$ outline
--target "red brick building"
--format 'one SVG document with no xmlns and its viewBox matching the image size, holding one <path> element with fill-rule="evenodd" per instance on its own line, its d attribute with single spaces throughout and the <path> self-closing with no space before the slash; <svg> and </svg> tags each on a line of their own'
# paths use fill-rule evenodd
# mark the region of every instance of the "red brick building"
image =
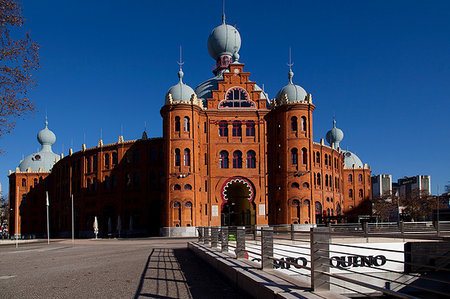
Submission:
<svg viewBox="0 0 450 299">
<path fill-rule="evenodd" d="M 45 190 L 49 193 L 51 234 L 64 235 L 70 234 L 72 217 L 71 198 L 73 194 L 76 237 L 91 236 L 94 217 L 98 218 L 101 235 L 120 233 L 124 235 L 143 234 L 190 234 L 198 226 L 288 224 L 305 224 L 345 220 L 345 215 L 369 214 L 366 204 L 370 199 L 370 168 L 354 154 L 338 148 L 344 134 L 334 126 L 327 135 L 328 147 L 321 139 L 319 143 L 313 141 L 313 114 L 315 107 L 311 96 L 301 87 L 293 83 L 293 72 L 289 69 L 287 85 L 281 89 L 273 100 L 252 80 L 244 64 L 239 62 L 240 34 L 235 28 L 224 23 L 213 30 L 208 40 L 208 51 L 216 63 L 214 77 L 202 83 L 195 90 L 182 82 L 184 75 L 180 67 L 178 83 L 169 89 L 161 113 L 163 120 L 163 138 L 148 139 L 145 132 L 140 140 L 124 141 L 120 136 L 117 143 L 105 145 L 100 140 L 97 147 L 82 150 L 60 159 L 46 169 L 33 171 L 34 164 L 10 174 L 11 207 L 16 211 L 14 201 L 17 187 L 20 218 L 17 234 L 45 233 Z"/>
</svg>

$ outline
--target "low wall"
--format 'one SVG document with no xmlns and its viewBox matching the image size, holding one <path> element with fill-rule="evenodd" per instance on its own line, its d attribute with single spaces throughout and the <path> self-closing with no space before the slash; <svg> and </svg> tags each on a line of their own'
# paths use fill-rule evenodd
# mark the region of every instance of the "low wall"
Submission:
<svg viewBox="0 0 450 299">
<path fill-rule="evenodd" d="M 160 236 L 167 237 L 196 237 L 198 236 L 198 232 L 197 227 L 164 227 L 160 228 Z"/>
</svg>

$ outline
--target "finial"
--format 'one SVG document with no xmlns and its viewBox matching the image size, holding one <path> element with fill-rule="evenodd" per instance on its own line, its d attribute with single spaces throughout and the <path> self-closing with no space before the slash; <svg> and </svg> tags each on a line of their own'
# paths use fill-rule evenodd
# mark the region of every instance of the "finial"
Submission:
<svg viewBox="0 0 450 299">
<path fill-rule="evenodd" d="M 225 0 L 221 1 L 223 2 L 223 6 L 222 17 L 222 23 L 224 24 L 226 23 L 225 10 Z"/>
<path fill-rule="evenodd" d="M 333 114 L 333 128 L 335 128 L 336 127 L 335 114 L 334 112 Z"/>
<path fill-rule="evenodd" d="M 48 125 L 48 120 L 47 116 L 47 112 L 46 110 L 45 121 L 45 126 L 47 129 Z"/>
<path fill-rule="evenodd" d="M 289 63 L 286 65 L 289 66 L 289 70 L 288 75 L 289 83 L 292 84 L 293 84 L 292 79 L 294 74 L 292 70 L 292 65 L 293 67 L 294 63 L 292 63 L 291 54 L 291 47 L 289 47 Z"/>
<path fill-rule="evenodd" d="M 183 71 L 182 70 L 182 66 L 184 63 L 182 60 L 182 47 L 180 44 L 180 61 L 177 62 L 177 63 L 180 67 L 178 74 L 178 76 L 180 80 L 180 82 L 182 82 L 182 78 L 184 75 Z"/>
</svg>

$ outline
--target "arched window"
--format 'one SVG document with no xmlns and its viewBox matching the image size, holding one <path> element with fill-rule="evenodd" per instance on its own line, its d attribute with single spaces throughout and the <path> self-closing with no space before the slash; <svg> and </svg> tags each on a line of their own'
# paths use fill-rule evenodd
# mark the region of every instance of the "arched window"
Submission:
<svg viewBox="0 0 450 299">
<path fill-rule="evenodd" d="M 304 184 L 303 182 L 303 188 L 308 189 L 309 189 L 309 183 L 305 182 Z"/>
<path fill-rule="evenodd" d="M 91 158 L 89 157 L 87 157 L 86 160 L 87 171 L 88 173 L 91 172 Z"/>
<path fill-rule="evenodd" d="M 26 187 L 26 179 L 22 179 L 22 187 Z"/>
<path fill-rule="evenodd" d="M 306 165 L 307 163 L 307 150 L 308 149 L 304 148 L 302 150 L 302 163 Z"/>
<path fill-rule="evenodd" d="M 185 132 L 189 132 L 190 130 L 190 121 L 189 117 L 184 117 L 184 130 Z"/>
<path fill-rule="evenodd" d="M 359 189 L 359 198 L 363 198 L 363 190 L 361 189 Z"/>
<path fill-rule="evenodd" d="M 306 131 L 307 129 L 307 121 L 305 116 L 302 116 L 301 119 L 301 131 Z"/>
<path fill-rule="evenodd" d="M 233 154 L 233 168 L 242 168 L 242 155 L 241 151 L 235 151 Z"/>
<path fill-rule="evenodd" d="M 299 189 L 299 184 L 295 182 L 291 184 L 291 188 Z"/>
<path fill-rule="evenodd" d="M 333 187 L 333 178 L 331 174 L 329 177 L 329 187 Z"/>
<path fill-rule="evenodd" d="M 328 165 L 331 167 L 332 163 L 332 158 L 330 154 L 329 157 Z"/>
<path fill-rule="evenodd" d="M 341 207 L 339 203 L 338 203 L 336 207 L 336 213 L 338 216 L 341 215 Z"/>
<path fill-rule="evenodd" d="M 298 164 L 298 152 L 297 148 L 293 148 L 292 150 L 291 148 L 291 164 L 296 165 Z"/>
<path fill-rule="evenodd" d="M 324 164 L 327 165 L 328 165 L 328 156 L 326 153 L 324 156 Z"/>
<path fill-rule="evenodd" d="M 94 155 L 93 158 L 93 170 L 96 171 L 97 169 L 97 163 L 98 159 L 97 161 L 97 155 Z"/>
<path fill-rule="evenodd" d="M 326 173 L 325 178 L 325 186 L 328 187 L 328 176 Z"/>
<path fill-rule="evenodd" d="M 316 152 L 316 160 L 319 165 L 320 163 L 320 152 Z"/>
<path fill-rule="evenodd" d="M 349 197 L 352 198 L 353 196 L 353 190 L 351 189 L 349 189 Z"/>
<path fill-rule="evenodd" d="M 181 224 L 181 206 L 180 202 L 176 201 L 173 204 L 174 211 L 174 215 L 173 219 L 179 222 L 175 225 L 178 226 Z"/>
<path fill-rule="evenodd" d="M 112 164 L 114 165 L 118 164 L 118 156 L 117 152 L 113 152 L 112 155 Z"/>
<path fill-rule="evenodd" d="M 188 208 L 192 208 L 192 203 L 189 201 L 185 203 L 185 207 Z"/>
<path fill-rule="evenodd" d="M 180 131 L 180 118 L 181 117 L 177 116 L 175 118 L 175 131 Z"/>
<path fill-rule="evenodd" d="M 326 201 L 329 202 L 330 200 L 329 196 L 328 198 L 327 196 Z"/>
<path fill-rule="evenodd" d="M 88 178 L 86 182 L 88 192 L 89 191 L 91 191 L 91 180 Z M 37 179 L 35 179 L 36 184 L 37 183 Z"/>
<path fill-rule="evenodd" d="M 317 185 L 320 186 L 321 184 L 321 177 L 320 173 L 317 173 Z"/>
<path fill-rule="evenodd" d="M 175 149 L 175 166 L 181 166 L 181 156 L 180 149 L 176 148 L 178 149 Z"/>
<path fill-rule="evenodd" d="M 34 186 L 37 186 L 38 182 L 38 179 L 36 178 L 34 178 L 33 183 Z"/>
<path fill-rule="evenodd" d="M 246 126 L 246 136 L 255 136 L 255 122 L 253 121 L 247 121 Z"/>
<path fill-rule="evenodd" d="M 315 204 L 315 214 L 318 215 L 322 214 L 322 207 L 321 203 L 316 201 Z"/>
<path fill-rule="evenodd" d="M 190 149 L 186 148 L 184 151 L 184 166 L 190 166 Z"/>
<path fill-rule="evenodd" d="M 291 131 L 297 131 L 297 117 L 293 116 L 291 119 Z"/>
<path fill-rule="evenodd" d="M 117 185 L 117 180 L 116 175 L 111 175 L 111 186 L 113 190 L 116 189 Z"/>
<path fill-rule="evenodd" d="M 228 126 L 227 121 L 220 121 L 219 124 L 219 136 L 228 136 Z"/>
<path fill-rule="evenodd" d="M 110 181 L 109 176 L 105 176 L 104 182 L 105 186 L 105 190 L 109 190 L 110 188 Z"/>
<path fill-rule="evenodd" d="M 348 182 L 352 182 L 353 180 L 352 174 L 349 174 L 348 177 Z"/>
<path fill-rule="evenodd" d="M 110 162 L 110 158 L 109 153 L 107 153 L 104 155 L 105 163 L 105 167 L 108 168 L 109 168 Z"/>
<path fill-rule="evenodd" d="M 175 191 L 177 191 L 181 190 L 181 186 L 179 184 L 175 184 L 173 188 L 174 188 Z"/>
<path fill-rule="evenodd" d="M 252 150 L 251 150 L 247 152 L 247 168 L 256 168 L 256 155 L 254 151 Z"/>
<path fill-rule="evenodd" d="M 225 169 L 229 168 L 229 156 L 227 151 L 221 151 L 219 155 L 219 167 Z"/>
<path fill-rule="evenodd" d="M 362 182 L 363 181 L 363 177 L 362 174 L 359 174 L 358 177 L 359 182 Z"/>
<path fill-rule="evenodd" d="M 300 205 L 299 200 L 295 199 L 292 201 L 292 206 L 299 206 Z"/>
<path fill-rule="evenodd" d="M 192 186 L 189 184 L 185 184 L 184 189 L 187 190 L 192 190 Z"/>
<path fill-rule="evenodd" d="M 232 136 L 233 136 L 237 137 L 242 136 L 242 131 L 241 122 L 239 121 L 234 121 L 232 125 Z"/>
</svg>

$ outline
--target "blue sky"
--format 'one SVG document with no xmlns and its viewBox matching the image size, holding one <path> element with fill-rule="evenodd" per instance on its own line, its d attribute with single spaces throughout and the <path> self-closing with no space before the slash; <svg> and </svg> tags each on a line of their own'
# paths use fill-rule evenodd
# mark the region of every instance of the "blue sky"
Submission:
<svg viewBox="0 0 450 299">
<path fill-rule="evenodd" d="M 312 94 L 316 109 L 314 113 L 314 140 L 319 141 L 331 127 L 333 114 L 345 135 L 341 146 L 354 152 L 371 167 L 373 174 L 392 174 L 394 179 L 420 174 L 431 174 L 433 194 L 439 183 L 441 192 L 450 180 L 450 132 L 449 128 L 450 94 L 450 1 L 248 1 L 226 0 L 227 24 L 236 24 L 242 39 L 240 59 L 251 74 L 250 79 L 264 86 L 271 99 L 287 82 L 288 48 L 292 47 L 294 82 Z M 208 55 L 206 43 L 210 31 L 221 23 L 222 1 L 125 1 L 99 0 L 57 1 L 22 1 L 26 22 L 24 27 L 40 45 L 41 68 L 37 74 L 39 85 L 31 94 L 39 113 L 18 122 L 16 131 L 0 139 L 0 147 L 7 152 L 0 157 L 0 181 L 6 193 L 8 188 L 8 169 L 14 170 L 22 158 L 36 151 L 40 146 L 36 139 L 37 132 L 43 128 L 46 110 L 49 118 L 49 127 L 58 136 L 53 152 L 68 154 L 69 147 L 79 151 L 84 140 L 88 148 L 96 146 L 102 130 L 104 144 L 116 142 L 122 129 L 125 140 L 140 138 L 146 121 L 149 137 L 162 137 L 162 119 L 159 112 L 168 89 L 177 82 L 179 45 L 183 45 L 184 81 L 193 88 L 212 76 L 213 59 Z"/>
</svg>

